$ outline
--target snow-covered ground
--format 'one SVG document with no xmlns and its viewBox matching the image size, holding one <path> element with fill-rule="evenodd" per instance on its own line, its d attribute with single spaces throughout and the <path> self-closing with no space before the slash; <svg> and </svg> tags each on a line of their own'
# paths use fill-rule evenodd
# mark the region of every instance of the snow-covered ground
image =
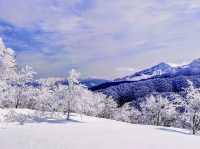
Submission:
<svg viewBox="0 0 200 149">
<path fill-rule="evenodd" d="M 3 149 L 198 149 L 200 146 L 200 136 L 196 136 L 190 135 L 189 131 L 181 129 L 173 128 L 169 128 L 150 126 L 136 125 L 110 120 L 95 118 L 94 117 L 82 116 L 82 117 L 76 114 L 73 114 L 70 121 L 50 119 L 40 122 L 27 122 L 23 125 L 19 125 L 18 123 L 6 123 L 2 122 L 0 126 L 0 148 Z M 5 110 L 0 110 L 0 113 L 5 113 Z M 31 112 L 32 112 L 28 110 L 23 113 Z"/>
</svg>

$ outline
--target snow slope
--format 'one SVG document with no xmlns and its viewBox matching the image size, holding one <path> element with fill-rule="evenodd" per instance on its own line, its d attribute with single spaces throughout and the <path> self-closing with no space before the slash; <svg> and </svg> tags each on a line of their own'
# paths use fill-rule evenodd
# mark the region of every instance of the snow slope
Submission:
<svg viewBox="0 0 200 149">
<path fill-rule="evenodd" d="M 126 123 L 103 119 L 85 116 L 80 116 L 74 113 L 71 121 L 57 120 L 48 120 L 40 123 L 36 122 L 26 123 L 24 125 L 20 125 L 16 123 L 1 123 L 0 130 L 0 148 L 3 149 L 162 149 L 198 149 L 200 145 L 200 136 L 196 136 L 190 135 L 189 131 L 180 129 L 159 127 L 149 126 L 135 125 Z"/>
<path fill-rule="evenodd" d="M 170 64 L 165 63 L 161 63 L 159 64 L 154 66 L 150 68 L 137 72 L 132 75 L 129 75 L 122 78 L 117 79 L 114 81 L 137 81 L 145 79 L 148 79 L 156 76 L 160 76 L 164 74 L 173 73 L 176 71 L 176 68 L 169 65 Z"/>
<path fill-rule="evenodd" d="M 126 76 L 121 78 L 115 79 L 115 81 L 138 81 L 155 77 L 158 77 L 164 75 L 195 75 L 200 74 L 200 58 L 194 60 L 190 63 L 185 65 L 180 66 L 174 66 L 163 62 L 150 68 L 145 69 L 141 71 L 135 73 L 131 75 Z"/>
</svg>

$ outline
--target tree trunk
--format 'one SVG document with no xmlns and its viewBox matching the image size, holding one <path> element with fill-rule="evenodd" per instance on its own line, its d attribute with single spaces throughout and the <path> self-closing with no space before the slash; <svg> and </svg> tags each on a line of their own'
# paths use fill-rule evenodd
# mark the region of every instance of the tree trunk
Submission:
<svg viewBox="0 0 200 149">
<path fill-rule="evenodd" d="M 67 120 L 71 119 L 70 118 L 70 111 L 68 109 L 67 116 Z"/>
<path fill-rule="evenodd" d="M 22 98 L 21 95 L 21 91 L 19 90 L 16 98 L 18 99 L 16 99 L 15 108 L 17 109 L 19 107 L 21 98 Z"/>
<path fill-rule="evenodd" d="M 66 106 L 68 106 L 67 111 L 67 120 L 71 119 L 70 118 L 71 107 L 70 106 L 70 101 L 68 101 L 68 105 Z"/>
<path fill-rule="evenodd" d="M 196 115 L 195 113 L 192 119 L 193 124 L 192 125 L 192 132 L 194 136 L 196 133 Z"/>
<path fill-rule="evenodd" d="M 17 99 L 15 106 L 16 110 L 18 108 L 19 104 L 19 99 Z"/>
<path fill-rule="evenodd" d="M 193 126 L 193 128 L 192 132 L 194 136 L 196 134 L 196 130 Z"/>
<path fill-rule="evenodd" d="M 160 124 L 160 112 L 158 112 L 157 115 L 156 125 L 159 126 Z"/>
</svg>

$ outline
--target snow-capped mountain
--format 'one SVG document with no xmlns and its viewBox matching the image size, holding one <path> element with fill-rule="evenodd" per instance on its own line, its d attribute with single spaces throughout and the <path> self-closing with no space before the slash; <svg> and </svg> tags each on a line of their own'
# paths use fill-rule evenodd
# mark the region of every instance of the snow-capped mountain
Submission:
<svg viewBox="0 0 200 149">
<path fill-rule="evenodd" d="M 161 63 L 150 68 L 137 72 L 132 75 L 124 76 L 126 77 L 116 79 L 115 81 L 136 81 L 153 78 L 154 77 L 159 77 L 168 75 L 173 76 L 177 76 L 184 75 L 184 76 L 200 74 L 200 58 L 199 58 L 186 65 L 175 67 L 172 66 L 166 63 Z"/>
<path fill-rule="evenodd" d="M 100 85 L 101 84 L 108 82 L 111 82 L 109 80 L 94 78 L 87 78 L 89 79 L 84 79 L 79 82 L 89 88 Z"/>
<path fill-rule="evenodd" d="M 174 73 L 176 72 L 176 68 L 169 65 L 170 64 L 165 63 L 161 63 L 159 64 L 154 66 L 150 68 L 143 70 L 139 72 L 137 72 L 132 75 L 126 76 L 122 78 L 114 80 L 117 81 L 136 81 L 140 80 L 147 79 L 157 76 L 161 76 L 161 75 L 170 73 Z"/>
<path fill-rule="evenodd" d="M 188 87 L 188 81 L 189 79 L 192 83 L 193 81 L 194 86 L 200 88 L 200 59 L 196 59 L 190 63 L 189 64 L 177 67 L 173 67 L 165 63 L 161 63 L 151 68 L 141 71 L 129 76 L 110 82 L 104 83 L 98 86 L 92 87 L 91 90 L 94 91 L 102 92 L 107 95 L 111 96 L 120 103 L 122 103 L 122 104 L 126 102 L 133 101 L 137 102 L 146 96 L 147 96 L 154 93 L 159 93 L 163 94 L 174 93 L 180 93 L 185 90 L 184 89 Z"/>
<path fill-rule="evenodd" d="M 193 75 L 200 74 L 200 58 L 198 59 L 197 59 L 191 62 L 190 64 L 179 67 L 176 68 L 176 75 Z"/>
</svg>

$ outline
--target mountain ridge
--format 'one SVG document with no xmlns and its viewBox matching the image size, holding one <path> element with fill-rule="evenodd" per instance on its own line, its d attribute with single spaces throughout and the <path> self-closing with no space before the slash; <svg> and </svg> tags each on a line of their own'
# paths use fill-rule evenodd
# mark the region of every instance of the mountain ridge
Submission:
<svg viewBox="0 0 200 149">
<path fill-rule="evenodd" d="M 160 63 L 149 68 L 147 68 L 143 70 L 136 72 L 131 75 L 128 75 L 124 77 L 120 78 L 114 79 L 114 81 L 137 81 L 151 78 L 155 77 L 168 76 L 166 75 L 174 76 L 181 75 L 185 75 L 200 74 L 200 58 L 193 60 L 192 62 L 187 64 L 188 65 L 177 66 L 175 67 L 170 65 L 170 64 L 163 62 Z"/>
<path fill-rule="evenodd" d="M 111 82 L 104 83 L 94 87 L 90 88 L 90 90 L 97 92 L 101 92 L 109 96 L 112 96 L 118 103 L 123 104 L 127 102 L 133 101 L 137 102 L 140 100 L 145 98 L 145 97 L 155 93 L 164 94 L 168 94 L 168 93 L 172 94 L 174 93 L 178 94 L 182 96 L 184 89 L 188 87 L 188 81 L 189 79 L 192 83 L 193 81 L 194 86 L 199 88 L 200 86 L 200 59 L 198 59 L 193 61 L 187 65 L 176 67 L 170 70 L 171 71 L 166 71 L 166 73 L 160 73 L 160 75 L 152 75 L 151 77 L 139 79 L 140 80 L 115 80 Z M 156 65 L 156 67 L 151 67 L 150 69 L 145 69 L 148 70 L 154 70 L 152 68 L 159 68 L 160 65 Z M 161 62 L 161 66 L 166 66 L 167 69 L 169 66 L 162 63 Z M 147 72 L 153 73 L 152 72 L 154 71 L 146 71 Z M 144 71 L 140 71 L 139 73 L 144 72 L 146 72 Z M 158 70 L 160 69 L 155 69 Z"/>
</svg>

